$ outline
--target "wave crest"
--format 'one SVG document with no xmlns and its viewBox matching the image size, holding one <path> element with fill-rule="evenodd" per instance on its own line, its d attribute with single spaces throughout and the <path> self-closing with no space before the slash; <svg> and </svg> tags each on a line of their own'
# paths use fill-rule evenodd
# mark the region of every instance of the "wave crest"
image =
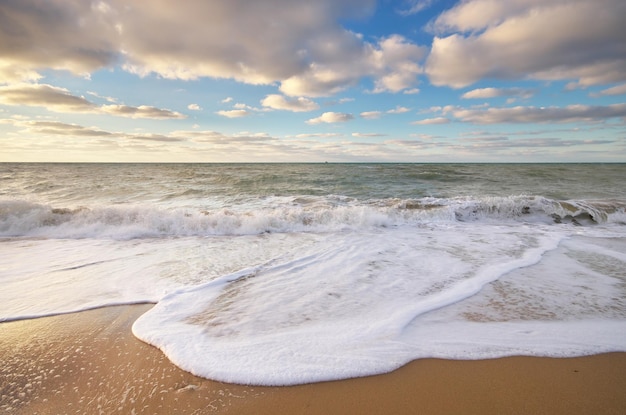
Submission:
<svg viewBox="0 0 626 415">
<path fill-rule="evenodd" d="M 171 209 L 150 205 L 79 207 L 67 208 L 16 200 L 0 201 L 0 236 L 7 237 L 85 238 L 90 237 L 108 237 L 126 239 L 149 237 L 184 236 L 237 235 L 258 234 L 268 232 L 329 232 L 364 228 L 421 225 L 436 222 L 452 222 L 509 221 L 588 226 L 603 223 L 626 224 L 626 201 L 616 200 L 588 201 L 559 201 L 537 196 L 525 196 L 470 198 L 379 199 L 363 201 L 334 197 L 299 197 L 276 200 L 261 207 L 240 205 L 229 208 L 204 209 L 198 208 L 177 208 Z"/>
</svg>

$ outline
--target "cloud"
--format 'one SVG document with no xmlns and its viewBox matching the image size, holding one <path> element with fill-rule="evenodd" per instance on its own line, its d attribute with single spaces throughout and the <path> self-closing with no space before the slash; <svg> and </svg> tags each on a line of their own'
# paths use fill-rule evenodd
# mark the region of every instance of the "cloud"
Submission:
<svg viewBox="0 0 626 415">
<path fill-rule="evenodd" d="M 396 106 L 396 108 L 391 110 L 388 110 L 387 113 L 390 114 L 397 114 L 406 113 L 410 111 L 410 109 L 406 107 L 400 106 Z"/>
<path fill-rule="evenodd" d="M 346 122 L 354 118 L 352 114 L 333 112 L 325 112 L 319 117 L 307 120 L 306 123 L 312 125 L 323 123 L 333 123 Z"/>
<path fill-rule="evenodd" d="M 248 111 L 243 109 L 236 109 L 234 110 L 221 110 L 216 112 L 216 114 L 229 118 L 239 118 L 247 116 L 251 114 L 252 113 Z"/>
<path fill-rule="evenodd" d="M 220 102 L 223 103 L 229 103 L 233 101 L 233 98 L 232 97 L 228 97 L 224 99 Z"/>
<path fill-rule="evenodd" d="M 13 106 L 17 105 L 36 106 L 44 107 L 50 111 L 64 113 L 82 113 L 105 114 L 133 118 L 168 119 L 182 119 L 186 116 L 177 112 L 144 105 L 137 107 L 115 104 L 99 106 L 82 97 L 75 96 L 66 89 L 46 84 L 17 83 L 10 85 L 0 86 L 0 103 Z"/>
<path fill-rule="evenodd" d="M 95 92 L 91 91 L 87 91 L 87 94 L 107 101 L 108 102 L 113 103 L 117 103 L 117 99 L 113 97 L 103 96 Z"/>
<path fill-rule="evenodd" d="M 160 109 L 155 107 L 142 105 L 142 106 L 135 107 L 124 105 L 105 105 L 99 108 L 99 112 L 106 114 L 131 118 L 165 119 L 183 119 L 187 116 L 177 112 L 165 109 Z"/>
<path fill-rule="evenodd" d="M 17 105 L 38 106 L 45 107 L 54 112 L 95 112 L 97 106 L 84 98 L 73 95 L 66 89 L 45 84 L 18 83 L 12 85 L 0 86 L 0 103 L 7 105 Z"/>
<path fill-rule="evenodd" d="M 433 84 L 460 88 L 486 78 L 504 79 L 575 80 L 582 86 L 626 81 L 626 32 L 623 27 L 626 4 L 623 0 L 553 0 L 549 1 L 533 0 L 520 0 L 505 2 L 489 0 L 466 0 L 440 15 L 430 27 L 436 34 L 424 69 Z"/>
<path fill-rule="evenodd" d="M 482 88 L 478 89 L 475 89 L 467 92 L 462 95 L 461 98 L 468 99 L 481 99 L 485 98 L 508 97 L 518 97 L 522 98 L 527 99 L 531 97 L 535 94 L 534 90 L 518 88 Z"/>
<path fill-rule="evenodd" d="M 75 74 L 84 76 L 96 70 L 113 64 L 118 61 L 121 55 L 121 44 L 112 15 L 97 7 L 94 2 L 51 0 L 43 2 L 32 0 L 4 0 L 0 17 L 0 54 L 3 58 L 0 64 L 0 82 L 14 82 L 22 80 L 34 81 L 41 78 L 37 71 L 44 69 L 67 70 Z"/>
<path fill-rule="evenodd" d="M 411 124 L 416 125 L 438 125 L 450 123 L 450 119 L 443 117 L 437 117 L 435 118 L 430 118 L 412 122 Z"/>
<path fill-rule="evenodd" d="M 524 123 L 544 123 L 593 122 L 600 121 L 612 118 L 626 117 L 626 104 L 613 104 L 615 105 L 601 106 L 573 105 L 565 107 L 528 107 L 520 106 L 508 108 L 466 109 L 457 109 L 452 114 L 461 121 L 479 124 Z"/>
<path fill-rule="evenodd" d="M 112 135 L 110 132 L 105 131 L 92 127 L 86 127 L 75 124 L 71 124 L 54 121 L 18 121 L 12 120 L 11 124 L 24 128 L 24 131 L 30 134 L 55 135 L 67 136 L 88 137 L 104 137 Z"/>
<path fill-rule="evenodd" d="M 396 92 L 413 89 L 422 70 L 420 63 L 428 50 L 399 35 L 393 35 L 372 41 L 344 28 L 340 22 L 369 17 L 375 12 L 376 0 L 267 0 L 251 3 L 245 0 L 218 1 L 190 0 L 176 3 L 166 0 L 139 2 L 129 7 L 125 0 L 90 2 L 50 0 L 42 4 L 37 0 L 5 0 L 0 18 L 0 57 L 0 78 L 7 82 L 40 79 L 39 72 L 47 69 L 66 70 L 84 77 L 100 69 L 117 66 L 140 76 L 156 75 L 169 79 L 193 80 L 204 77 L 230 79 L 249 84 L 278 84 L 283 94 L 296 97 L 312 97 L 329 96 L 359 83 L 362 78 L 370 78 L 374 84 L 374 92 Z"/>
<path fill-rule="evenodd" d="M 198 104 L 192 103 L 187 106 L 188 109 L 194 111 L 201 111 L 202 109 Z"/>
<path fill-rule="evenodd" d="M 381 111 L 365 111 L 367 112 L 362 112 L 359 114 L 361 118 L 368 119 L 377 119 L 381 117 L 382 113 Z"/>
<path fill-rule="evenodd" d="M 413 87 L 417 82 L 417 76 L 422 73 L 422 69 L 418 62 L 426 55 L 426 48 L 416 45 L 399 35 L 393 35 L 380 40 L 375 44 L 363 43 L 360 36 L 350 32 L 345 32 L 341 39 L 326 39 L 324 45 L 340 45 L 333 47 L 332 54 L 328 54 L 325 59 L 318 62 L 312 62 L 305 71 L 286 79 L 281 82 L 280 90 L 287 95 L 294 96 L 310 96 L 314 97 L 332 95 L 357 84 L 360 79 L 366 77 L 374 80 L 374 93 L 389 92 L 398 92 Z"/>
<path fill-rule="evenodd" d="M 366 138 L 371 137 L 380 137 L 387 136 L 387 134 L 377 133 L 360 133 L 356 132 L 351 134 L 354 137 Z"/>
<path fill-rule="evenodd" d="M 585 146 L 596 145 L 612 144 L 613 140 L 567 140 L 559 138 L 531 138 L 511 139 L 505 136 L 499 137 L 480 137 L 460 140 L 463 142 L 467 142 L 473 151 L 478 151 L 486 149 L 503 149 L 508 150 L 514 148 L 537 148 L 560 147 Z"/>
<path fill-rule="evenodd" d="M 265 107 L 281 110 L 284 110 L 296 112 L 305 112 L 319 109 L 319 105 L 310 99 L 302 97 L 290 99 L 278 94 L 272 94 L 266 96 L 260 103 Z"/>
<path fill-rule="evenodd" d="M 339 133 L 306 133 L 304 134 L 298 134 L 294 137 L 299 138 L 329 138 L 341 136 L 343 135 Z"/>
<path fill-rule="evenodd" d="M 160 134 L 126 134 L 121 137 L 132 140 L 138 140 L 158 142 L 177 142 L 186 141 L 182 138 Z"/>
<path fill-rule="evenodd" d="M 136 140 L 166 142 L 176 142 L 183 141 L 183 138 L 164 134 L 150 134 L 140 133 L 136 134 L 106 131 L 95 127 L 87 127 L 76 124 L 53 121 L 15 120 L 10 119 L 0 120 L 0 123 L 11 124 L 17 127 L 23 128 L 22 133 L 28 133 L 29 135 L 54 136 L 81 137 L 96 137 L 117 139 L 130 140 Z"/>
<path fill-rule="evenodd" d="M 626 94 L 626 83 L 618 85 L 605 89 L 597 93 L 590 95 L 596 97 L 601 96 L 605 96 L 622 95 Z"/>
<path fill-rule="evenodd" d="M 408 16 L 416 14 L 430 7 L 433 3 L 438 0 L 405 0 L 404 2 L 408 7 L 398 10 L 398 13 L 403 16 Z"/>
</svg>

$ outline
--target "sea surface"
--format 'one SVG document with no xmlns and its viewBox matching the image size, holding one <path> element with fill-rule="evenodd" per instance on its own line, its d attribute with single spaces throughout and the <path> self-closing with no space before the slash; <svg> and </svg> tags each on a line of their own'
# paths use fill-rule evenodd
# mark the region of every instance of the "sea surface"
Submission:
<svg viewBox="0 0 626 415">
<path fill-rule="evenodd" d="M 287 385 L 387 373 L 417 358 L 478 359 L 517 355 L 565 357 L 626 350 L 626 164 L 36 164 L 4 163 L 0 165 L 0 322 L 65 313 L 109 305 L 151 302 L 157 305 L 137 320 L 132 329 L 137 338 L 159 347 L 176 365 L 195 374 L 220 381 L 264 385 Z"/>
</svg>

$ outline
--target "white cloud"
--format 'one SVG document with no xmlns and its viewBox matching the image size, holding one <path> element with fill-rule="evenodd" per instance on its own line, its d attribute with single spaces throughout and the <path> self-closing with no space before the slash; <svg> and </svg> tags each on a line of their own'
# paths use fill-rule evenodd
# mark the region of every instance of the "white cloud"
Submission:
<svg viewBox="0 0 626 415">
<path fill-rule="evenodd" d="M 305 133 L 303 134 L 298 134 L 294 137 L 299 138 L 329 138 L 341 136 L 343 135 L 339 133 Z"/>
<path fill-rule="evenodd" d="M 479 124 L 524 123 L 556 123 L 579 122 L 594 122 L 614 118 L 626 117 L 626 104 L 613 104 L 615 105 L 601 106 L 573 105 L 565 107 L 528 107 L 520 106 L 508 108 L 468 109 L 457 109 L 452 114 L 461 121 Z"/>
<path fill-rule="evenodd" d="M 220 102 L 223 103 L 229 103 L 233 101 L 233 98 L 232 97 L 228 97 L 224 99 Z"/>
<path fill-rule="evenodd" d="M 362 112 L 359 114 L 361 118 L 368 119 L 377 119 L 381 117 L 382 113 L 381 111 L 365 111 L 367 112 Z"/>
<path fill-rule="evenodd" d="M 356 132 L 351 134 L 354 137 L 364 138 L 375 137 L 380 137 L 387 136 L 387 134 L 377 133 L 360 133 Z"/>
<path fill-rule="evenodd" d="M 107 96 L 102 96 L 95 92 L 91 91 L 87 91 L 87 94 L 98 98 L 103 99 L 110 103 L 117 103 L 118 100 L 116 98 Z"/>
<path fill-rule="evenodd" d="M 130 8 L 126 0 L 110 0 L 98 3 L 60 0 L 50 0 L 42 4 L 37 0 L 8 0 L 3 3 L 0 21 L 1 55 L 0 78 L 9 83 L 20 79 L 37 80 L 42 76 L 37 71 L 48 69 L 66 70 L 84 76 L 106 67 L 120 66 L 129 72 L 144 76 L 153 74 L 170 79 L 192 80 L 204 77 L 233 79 L 248 84 L 279 84 L 283 94 L 298 97 L 328 96 L 355 85 L 363 78 L 370 78 L 375 84 L 374 92 L 397 92 L 413 88 L 422 69 L 419 64 L 428 50 L 397 34 L 373 42 L 342 27 L 340 21 L 372 16 L 376 5 L 375 0 L 267 0 L 252 3 L 246 0 L 217 1 L 191 0 L 176 3 L 166 0 L 134 3 Z"/>
<path fill-rule="evenodd" d="M 85 76 L 98 69 L 115 63 L 120 56 L 120 40 L 114 26 L 112 16 L 91 7 L 91 2 L 52 0 L 42 2 L 34 0 L 8 0 L 2 2 L 2 11 L 0 15 L 0 54 L 3 58 L 0 64 L 0 82 L 33 81 L 41 78 L 37 71 L 47 68 L 58 70 L 67 70 L 78 75 Z"/>
<path fill-rule="evenodd" d="M 396 106 L 396 108 L 391 110 L 388 110 L 387 113 L 390 114 L 397 114 L 406 113 L 410 111 L 410 109 L 406 107 L 400 106 Z"/>
<path fill-rule="evenodd" d="M 626 94 L 626 83 L 618 85 L 605 89 L 597 93 L 591 95 L 595 97 L 600 96 L 605 96 L 622 95 Z"/>
<path fill-rule="evenodd" d="M 417 121 L 411 123 L 411 124 L 416 125 L 437 125 L 446 124 L 450 122 L 450 119 L 443 117 L 436 117 L 434 118 L 430 118 Z"/>
<path fill-rule="evenodd" d="M 564 80 L 573 79 L 582 86 L 625 81 L 626 77 L 626 32 L 623 28 L 626 3 L 622 0 L 515 0 L 504 2 L 489 0 L 467 0 L 440 15 L 431 27 L 438 35 L 433 41 L 431 52 L 426 63 L 426 72 L 433 84 L 458 88 L 466 86 L 485 78 L 514 79 Z"/>
<path fill-rule="evenodd" d="M 306 123 L 309 124 L 314 125 L 322 123 L 333 123 L 346 122 L 351 120 L 354 118 L 352 114 L 333 112 L 325 112 L 319 117 L 307 120 Z"/>
<path fill-rule="evenodd" d="M 312 63 L 305 72 L 291 77 L 281 82 L 280 90 L 287 95 L 294 96 L 327 96 L 341 91 L 351 86 L 356 85 L 361 78 L 366 77 L 372 78 L 375 86 L 373 92 L 398 92 L 413 87 L 417 82 L 417 77 L 423 70 L 418 63 L 425 55 L 426 49 L 410 42 L 405 38 L 399 35 L 395 35 L 379 40 L 377 44 L 363 43 L 360 37 L 350 32 L 345 31 L 342 48 L 335 53 L 332 60 Z M 328 42 L 337 43 L 329 38 Z"/>
<path fill-rule="evenodd" d="M 106 114 L 131 118 L 167 119 L 182 119 L 187 117 L 183 114 L 165 109 L 160 109 L 155 107 L 142 105 L 142 106 L 135 107 L 124 105 L 105 105 L 99 108 L 99 112 Z"/>
<path fill-rule="evenodd" d="M 36 121 L 4 120 L 0 120 L 0 122 L 8 123 L 24 128 L 23 132 L 30 134 L 52 135 L 86 137 L 104 137 L 112 135 L 112 133 L 93 127 L 86 127 L 79 125 L 66 123 L 55 121 Z"/>
<path fill-rule="evenodd" d="M 430 7 L 433 3 L 438 0 L 405 0 L 404 3 L 407 4 L 406 8 L 401 9 L 397 12 L 404 16 L 414 15 Z"/>
<path fill-rule="evenodd" d="M 17 83 L 0 87 L 0 103 L 13 106 L 20 105 L 44 107 L 53 112 L 70 113 L 85 113 L 104 114 L 134 118 L 169 119 L 180 119 L 186 117 L 182 114 L 174 111 L 143 105 L 138 107 L 116 104 L 98 106 L 84 98 L 76 96 L 66 89 L 46 84 Z"/>
<path fill-rule="evenodd" d="M 467 92 L 462 95 L 461 98 L 468 99 L 482 99 L 486 98 L 507 97 L 517 97 L 527 99 L 531 97 L 535 94 L 534 90 L 518 88 L 481 88 L 479 89 L 475 89 Z"/>
<path fill-rule="evenodd" d="M 260 103 L 265 107 L 281 110 L 284 110 L 296 112 L 305 112 L 319 109 L 319 105 L 310 99 L 302 97 L 292 99 L 276 94 L 272 94 L 265 97 Z"/>
<path fill-rule="evenodd" d="M 251 114 L 250 112 L 244 109 L 236 109 L 232 110 L 221 110 L 216 112 L 216 114 L 229 118 L 239 118 L 247 116 Z"/>
<path fill-rule="evenodd" d="M 197 104 L 193 103 L 192 103 L 187 106 L 188 109 L 194 111 L 199 111 L 203 109 Z"/>
<path fill-rule="evenodd" d="M 73 95 L 69 90 L 46 84 L 19 83 L 5 86 L 0 86 L 0 103 L 7 105 L 17 105 L 38 106 L 45 107 L 52 111 L 59 112 L 95 112 L 97 106 L 84 98 Z"/>
</svg>

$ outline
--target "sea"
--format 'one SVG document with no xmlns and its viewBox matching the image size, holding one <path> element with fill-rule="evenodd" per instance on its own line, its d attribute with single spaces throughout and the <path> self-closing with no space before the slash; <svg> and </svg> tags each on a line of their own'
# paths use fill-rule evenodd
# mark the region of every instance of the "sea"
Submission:
<svg viewBox="0 0 626 415">
<path fill-rule="evenodd" d="M 136 337 L 159 348 L 176 366 L 200 376 L 224 382 L 257 385 L 291 385 L 387 373 L 417 358 L 486 359 L 513 355 L 567 357 L 626 350 L 626 164 L 128 164 L 0 163 L 0 322 L 27 319 L 122 304 L 155 303 L 131 328 Z"/>
</svg>

